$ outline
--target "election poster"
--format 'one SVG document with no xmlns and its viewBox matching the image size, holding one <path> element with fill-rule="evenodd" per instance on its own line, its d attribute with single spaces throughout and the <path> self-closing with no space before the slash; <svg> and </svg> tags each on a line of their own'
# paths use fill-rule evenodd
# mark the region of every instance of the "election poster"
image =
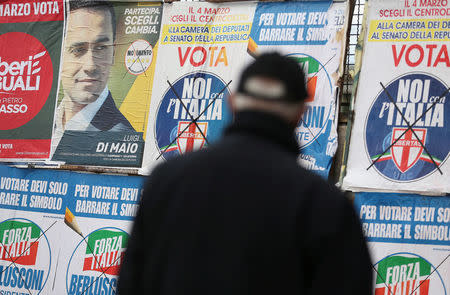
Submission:
<svg viewBox="0 0 450 295">
<path fill-rule="evenodd" d="M 363 232 L 366 237 L 374 268 L 374 294 L 378 295 L 399 294 L 418 294 L 422 295 L 449 294 L 450 290 L 450 196 L 433 197 L 410 194 L 357 193 L 355 197 L 355 207 L 361 221 Z"/>
<path fill-rule="evenodd" d="M 450 3 L 446 1 L 380 1 L 369 1 L 368 9 L 367 26 L 361 71 L 355 105 L 355 122 L 352 129 L 347 170 L 343 183 L 345 189 L 357 191 L 379 191 L 408 192 L 432 195 L 450 193 L 450 165 L 448 161 L 450 148 L 449 136 L 450 120 L 448 115 L 450 111 L 450 61 L 448 47 L 450 39 L 449 29 Z"/>
<path fill-rule="evenodd" d="M 55 117 L 54 131 L 52 141 L 52 161 L 69 164 L 117 167 L 141 167 L 146 135 L 146 128 L 152 90 L 151 86 L 155 75 L 155 66 L 162 15 L 162 4 L 153 2 L 133 2 L 105 1 L 94 7 L 86 6 L 89 2 L 79 4 L 74 1 L 69 8 L 67 29 L 62 57 L 61 86 Z"/>
<path fill-rule="evenodd" d="M 54 230 L 58 227 L 55 225 L 56 221 L 49 218 L 44 219 L 42 216 L 18 214 L 13 217 L 4 219 L 4 210 L 0 209 L 2 216 L 0 223 L 0 237 L 1 241 L 0 256 L 0 294 L 50 294 L 51 286 L 50 282 L 55 272 L 55 266 L 52 260 L 56 257 L 52 251 L 51 243 L 49 236 L 56 233 Z"/>
<path fill-rule="evenodd" d="M 228 97 L 231 89 L 237 81 L 238 75 L 243 66 L 256 3 L 243 2 L 218 4 L 202 2 L 175 2 L 164 6 L 159 50 L 156 66 L 157 75 L 154 79 L 143 167 L 140 172 L 146 175 L 154 164 L 172 157 L 203 148 L 217 140 L 231 119 L 231 115 L 228 105 Z"/>
<path fill-rule="evenodd" d="M 20 169 L 0 166 L 0 294 L 116 294 L 118 273 L 127 244 L 132 222 L 136 213 L 142 192 L 144 178 L 137 176 L 121 176 L 99 175 L 69 172 L 29 169 Z"/>
<path fill-rule="evenodd" d="M 0 161 L 35 160 L 47 159 L 50 154 L 53 118 L 59 79 L 60 56 L 62 45 L 64 22 L 64 0 L 47 1 L 35 0 L 6 0 L 0 2 Z"/>
<path fill-rule="evenodd" d="M 334 1 L 301 1 L 288 3 L 278 2 L 258 3 L 247 48 L 249 55 L 254 57 L 266 51 L 277 51 L 296 60 L 302 67 L 307 77 L 308 96 L 306 103 L 306 109 L 302 119 L 296 129 L 296 134 L 300 147 L 299 161 L 302 166 L 319 174 L 326 178 L 329 172 L 334 154 L 337 148 L 337 114 L 338 80 L 342 72 L 347 32 L 349 10 L 348 1 L 332 3 Z"/>
</svg>

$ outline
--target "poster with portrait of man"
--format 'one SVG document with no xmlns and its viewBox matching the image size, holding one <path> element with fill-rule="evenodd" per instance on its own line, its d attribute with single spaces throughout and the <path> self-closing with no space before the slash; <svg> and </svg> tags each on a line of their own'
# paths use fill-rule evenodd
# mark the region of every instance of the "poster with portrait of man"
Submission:
<svg viewBox="0 0 450 295">
<path fill-rule="evenodd" d="M 62 59 L 60 92 L 56 112 L 52 143 L 52 161 L 61 162 L 68 164 L 119 167 L 140 167 L 144 147 L 147 113 L 149 107 L 154 74 L 154 69 L 162 10 L 162 4 L 154 2 L 130 2 L 70 0 L 68 6 L 67 26 Z"/>
</svg>

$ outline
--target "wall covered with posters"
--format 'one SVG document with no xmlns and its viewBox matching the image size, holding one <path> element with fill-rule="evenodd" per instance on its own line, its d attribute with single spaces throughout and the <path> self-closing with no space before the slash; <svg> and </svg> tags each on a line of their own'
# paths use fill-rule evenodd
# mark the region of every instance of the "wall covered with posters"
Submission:
<svg viewBox="0 0 450 295">
<path fill-rule="evenodd" d="M 235 88 L 242 68 L 260 53 L 276 50 L 297 60 L 307 74 L 309 97 L 305 114 L 295 132 L 300 146 L 298 162 L 326 179 L 337 147 L 338 87 L 342 72 L 349 16 L 349 1 L 255 2 L 251 1 L 222 3 L 190 2 L 163 3 L 144 1 L 111 1 L 109 6 L 93 9 L 75 6 L 64 0 L 7 0 L 0 2 L 0 161 L 52 165 L 76 165 L 123 169 L 147 175 L 158 162 L 213 144 L 232 119 L 227 100 Z M 347 169 L 342 188 L 353 191 L 390 192 L 357 194 L 355 202 L 373 257 L 377 294 L 410 294 L 416 287 L 423 294 L 446 294 L 450 286 L 449 196 L 425 197 L 417 194 L 444 195 L 449 193 L 449 107 L 450 61 L 448 52 L 450 4 L 446 1 L 368 1 L 366 29 Z M 117 272 L 145 180 L 138 176 L 112 176 L 39 169 L 18 169 L 0 165 L 0 294 L 82 294 L 114 294 L 117 282 Z M 402 196 L 393 192 L 415 193 Z"/>
<path fill-rule="evenodd" d="M 297 60 L 308 74 L 309 99 L 306 112 L 296 131 L 302 154 L 298 161 L 309 169 L 327 177 L 337 145 L 336 121 L 338 80 L 341 75 L 348 24 L 349 6 L 348 1 L 307 1 L 291 3 L 259 3 L 250 1 L 218 4 L 204 2 L 163 4 L 156 2 L 112 1 L 108 4 L 91 9 L 69 1 L 21 1 L 19 6 L 14 0 L 3 1 L 0 7 L 0 37 L 10 46 L 2 46 L 0 73 L 4 73 L 0 112 L 4 113 L 0 134 L 0 160 L 10 162 L 37 162 L 55 165 L 61 164 L 139 169 L 139 174 L 148 174 L 156 163 L 177 155 L 208 146 L 218 138 L 231 119 L 227 98 L 235 88 L 242 68 L 260 53 L 276 50 Z M 22 42 L 32 43 L 31 38 L 39 40 L 38 45 L 24 48 Z M 26 97 L 34 97 L 36 90 L 41 91 L 39 103 Z M 45 33 L 47 29 L 52 29 L 52 34 Z"/>
<path fill-rule="evenodd" d="M 104 170 L 118 168 L 131 173 L 149 174 L 154 165 L 169 158 L 208 146 L 216 141 L 232 118 L 227 100 L 236 86 L 241 69 L 260 53 L 275 50 L 296 59 L 308 74 L 309 99 L 306 114 L 295 132 L 300 144 L 299 163 L 326 178 L 337 146 L 336 123 L 338 80 L 341 75 L 348 23 L 349 5 L 348 1 L 308 1 L 288 3 L 259 3 L 250 1 L 231 3 L 183 2 L 162 4 L 158 2 L 116 1 L 94 9 L 61 0 L 8 0 L 0 2 L 0 161 L 10 164 L 37 164 L 46 168 L 84 166 L 97 167 Z M 20 169 L 0 164 L 0 294 L 115 294 L 118 270 L 142 191 L 144 178 L 140 176 L 121 176 L 78 173 L 52 169 Z"/>
</svg>

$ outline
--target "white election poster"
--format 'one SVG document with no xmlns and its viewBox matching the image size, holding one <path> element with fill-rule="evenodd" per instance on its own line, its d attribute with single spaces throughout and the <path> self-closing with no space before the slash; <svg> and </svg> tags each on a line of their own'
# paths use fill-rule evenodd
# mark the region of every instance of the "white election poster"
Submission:
<svg viewBox="0 0 450 295">
<path fill-rule="evenodd" d="M 219 138 L 227 124 L 231 121 L 231 114 L 228 105 L 227 99 L 243 65 L 242 61 L 245 55 L 256 3 L 223 3 L 219 4 L 199 2 L 176 2 L 164 6 L 160 46 L 156 66 L 156 75 L 154 79 L 143 165 L 141 172 L 146 175 L 154 164 L 165 159 L 207 146 Z"/>
<path fill-rule="evenodd" d="M 359 193 L 355 197 L 355 206 L 361 220 L 363 231 L 366 237 L 373 264 L 374 276 L 374 295 L 447 295 L 450 291 L 450 197 L 433 197 L 408 194 Z"/>
<path fill-rule="evenodd" d="M 356 191 L 367 190 L 409 192 L 416 192 L 424 194 L 441 194 L 450 192 L 450 165 L 448 160 L 450 148 L 450 95 L 449 91 L 450 79 L 450 60 L 448 50 L 450 38 L 450 1 L 428 1 L 410 0 L 398 1 L 380 0 L 368 2 L 367 34 L 365 41 L 362 65 L 355 107 L 355 118 L 351 138 L 347 171 L 343 184 L 344 188 Z"/>
<path fill-rule="evenodd" d="M 340 76 L 339 71 L 343 64 L 348 16 L 348 1 L 335 3 L 331 1 L 301 1 L 297 2 L 268 2 L 258 3 L 251 31 L 248 49 L 249 56 L 256 56 L 261 53 L 275 50 L 296 60 L 302 67 L 307 75 L 307 85 L 309 94 L 305 112 L 296 130 L 296 134 L 301 150 L 299 161 L 306 168 L 326 178 L 328 174 L 337 145 L 337 107 L 336 103 L 337 91 L 337 83 Z"/>
</svg>

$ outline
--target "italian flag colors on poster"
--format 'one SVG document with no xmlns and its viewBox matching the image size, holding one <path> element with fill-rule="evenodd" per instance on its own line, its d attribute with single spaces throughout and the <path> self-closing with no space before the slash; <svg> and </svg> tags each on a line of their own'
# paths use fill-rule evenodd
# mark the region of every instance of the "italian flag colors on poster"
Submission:
<svg viewBox="0 0 450 295">
<path fill-rule="evenodd" d="M 50 244 L 45 232 L 45 226 L 42 222 L 34 221 L 29 218 L 19 217 L 20 213 L 14 217 L 0 220 L 0 293 L 5 294 L 38 294 L 49 286 L 48 282 L 52 269 Z M 0 209 L 1 216 L 9 216 L 8 212 Z"/>
<path fill-rule="evenodd" d="M 82 290 L 87 294 L 116 294 L 117 286 L 117 279 L 122 262 L 128 239 L 128 234 L 119 228 L 101 228 L 96 230 L 89 234 L 86 240 L 79 243 L 72 254 L 67 268 L 66 279 L 66 294 L 73 295 L 78 294 Z"/>
<path fill-rule="evenodd" d="M 404 253 L 401 254 L 390 256 L 384 259 L 377 264 L 378 275 L 376 280 L 375 295 L 396 294 L 412 294 L 429 295 L 430 282 L 431 266 L 425 259 L 414 255 Z"/>
<path fill-rule="evenodd" d="M 450 196 L 423 196 L 410 194 L 358 193 L 355 196 L 355 209 L 361 220 L 363 232 L 366 238 L 371 256 L 374 270 L 374 295 L 446 295 L 450 290 Z"/>
<path fill-rule="evenodd" d="M 43 1 L 39 0 L 7 0 L 0 2 L 0 160 L 13 161 L 21 159 L 45 159 L 49 158 L 53 121 L 53 116 L 57 92 L 64 22 L 64 0 Z"/>
<path fill-rule="evenodd" d="M 382 191 L 411 192 L 434 195 L 450 192 L 450 164 L 448 160 L 450 153 L 450 78 L 449 35 L 450 1 L 426 1 L 414 0 L 396 1 L 382 0 L 380 1 L 368 1 L 367 20 L 365 24 L 366 34 L 364 40 L 362 63 L 355 104 L 355 118 L 352 130 L 347 171 L 343 184 L 345 189 L 357 191 Z"/>
</svg>

